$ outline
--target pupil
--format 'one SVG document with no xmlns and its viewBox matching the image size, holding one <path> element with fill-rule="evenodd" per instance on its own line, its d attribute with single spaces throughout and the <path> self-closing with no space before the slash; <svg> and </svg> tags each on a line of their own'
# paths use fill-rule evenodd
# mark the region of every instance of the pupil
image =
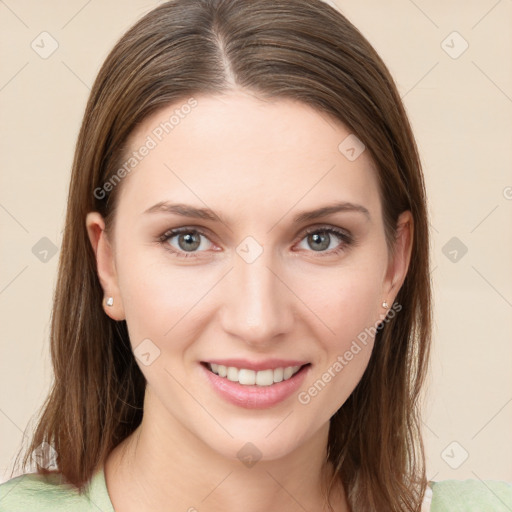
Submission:
<svg viewBox="0 0 512 512">
<path fill-rule="evenodd" d="M 309 235 L 309 242 L 313 241 L 314 242 L 313 247 L 314 250 L 324 250 L 328 248 L 329 246 L 330 239 L 327 233 L 323 232 L 320 233 L 322 234 L 317 233 Z M 315 247 L 315 243 L 316 245 L 317 243 L 316 248 Z"/>
<path fill-rule="evenodd" d="M 194 250 L 198 248 L 200 244 L 200 241 L 199 236 L 196 232 L 195 234 L 187 233 L 188 234 L 180 235 L 178 238 L 178 242 L 181 249 L 186 250 L 190 250 L 188 249 Z M 186 240 L 186 244 L 182 244 L 182 240 Z"/>
</svg>

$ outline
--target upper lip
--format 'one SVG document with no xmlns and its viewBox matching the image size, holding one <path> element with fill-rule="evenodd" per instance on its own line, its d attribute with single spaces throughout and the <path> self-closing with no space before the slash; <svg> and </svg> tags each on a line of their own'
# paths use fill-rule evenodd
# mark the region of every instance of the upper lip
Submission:
<svg viewBox="0 0 512 512">
<path fill-rule="evenodd" d="M 268 359 L 260 361 L 252 361 L 245 359 L 231 358 L 229 359 L 217 359 L 205 361 L 206 363 L 222 365 L 228 367 L 235 367 L 241 369 L 248 369 L 256 371 L 263 370 L 297 366 L 302 366 L 309 363 L 306 361 L 302 361 L 287 359 Z"/>
</svg>

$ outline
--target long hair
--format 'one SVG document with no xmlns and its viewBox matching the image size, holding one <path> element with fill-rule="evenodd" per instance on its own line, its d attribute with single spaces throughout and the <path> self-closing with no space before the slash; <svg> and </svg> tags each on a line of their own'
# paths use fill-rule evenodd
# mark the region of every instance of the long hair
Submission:
<svg viewBox="0 0 512 512">
<path fill-rule="evenodd" d="M 93 85 L 76 145 L 51 323 L 50 340 L 54 379 L 23 461 L 24 469 L 33 452 L 46 441 L 57 453 L 57 470 L 81 492 L 97 467 L 103 463 L 110 451 L 135 430 L 142 420 L 145 381 L 132 353 L 125 321 L 115 322 L 102 309 L 103 291 L 97 275 L 95 257 L 86 231 L 85 218 L 89 211 L 98 211 L 105 217 L 107 233 L 112 229 L 121 182 L 108 195 L 97 192 L 121 167 L 127 139 L 140 122 L 157 110 L 199 94 L 216 94 L 238 87 L 257 93 L 261 98 L 298 100 L 340 121 L 363 142 L 376 165 L 388 247 L 392 250 L 399 213 L 410 209 L 414 223 L 412 253 L 408 273 L 396 299 L 403 309 L 378 330 L 368 367 L 352 394 L 331 418 L 327 454 L 335 469 L 329 488 L 342 481 L 353 511 L 418 511 L 426 486 L 425 459 L 420 426 L 420 394 L 428 369 L 431 334 L 431 291 L 429 269 L 429 237 L 425 189 L 418 151 L 404 107 L 390 73 L 372 46 L 341 13 L 320 0 L 175 0 L 162 4 L 142 18 L 119 40 L 106 59 Z M 38 464 L 37 473 L 44 474 L 50 470 Z"/>
</svg>

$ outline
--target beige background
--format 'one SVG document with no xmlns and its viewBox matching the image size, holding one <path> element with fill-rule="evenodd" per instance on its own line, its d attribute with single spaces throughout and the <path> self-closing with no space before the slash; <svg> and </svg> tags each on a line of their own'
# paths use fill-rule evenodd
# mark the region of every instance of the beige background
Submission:
<svg viewBox="0 0 512 512">
<path fill-rule="evenodd" d="M 412 122 L 423 159 L 431 208 L 433 277 L 435 292 L 435 334 L 432 373 L 425 405 L 424 428 L 429 479 L 476 478 L 512 481 L 512 60 L 512 0 L 447 1 L 407 0 L 338 0 L 337 5 L 377 49 L 394 75 Z M 138 18 L 158 4 L 147 0 L 88 0 L 56 1 L 0 0 L 0 153 L 1 157 L 0 208 L 1 238 L 0 293 L 1 320 L 0 387 L 0 481 L 5 480 L 26 427 L 48 392 L 51 375 L 48 341 L 50 310 L 58 257 L 50 252 L 42 262 L 45 236 L 59 249 L 74 145 L 91 84 L 104 58 L 119 36 Z M 56 51 L 45 60 L 38 54 L 51 49 L 51 36 L 38 36 L 45 30 L 59 43 Z"/>
</svg>

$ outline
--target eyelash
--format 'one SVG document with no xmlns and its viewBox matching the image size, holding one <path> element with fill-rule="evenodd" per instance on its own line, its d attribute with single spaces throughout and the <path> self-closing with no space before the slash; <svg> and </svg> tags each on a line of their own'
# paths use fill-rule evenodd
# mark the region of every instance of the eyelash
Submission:
<svg viewBox="0 0 512 512">
<path fill-rule="evenodd" d="M 341 241 L 340 245 L 334 249 L 326 251 L 318 251 L 319 257 L 336 255 L 344 251 L 355 242 L 351 234 L 340 229 L 330 226 L 313 226 L 315 227 L 308 228 L 303 232 L 299 242 L 309 235 L 316 233 L 326 233 L 337 236 Z M 202 251 L 194 251 L 188 253 L 184 251 L 178 251 L 173 248 L 167 242 L 175 236 L 181 234 L 196 233 L 205 237 L 208 238 L 208 235 L 200 229 L 196 228 L 183 227 L 169 230 L 157 237 L 157 240 L 163 247 L 174 255 L 178 257 L 188 258 L 193 257 L 196 252 L 204 252 Z M 308 251 L 311 252 L 318 252 L 316 251 Z"/>
</svg>

